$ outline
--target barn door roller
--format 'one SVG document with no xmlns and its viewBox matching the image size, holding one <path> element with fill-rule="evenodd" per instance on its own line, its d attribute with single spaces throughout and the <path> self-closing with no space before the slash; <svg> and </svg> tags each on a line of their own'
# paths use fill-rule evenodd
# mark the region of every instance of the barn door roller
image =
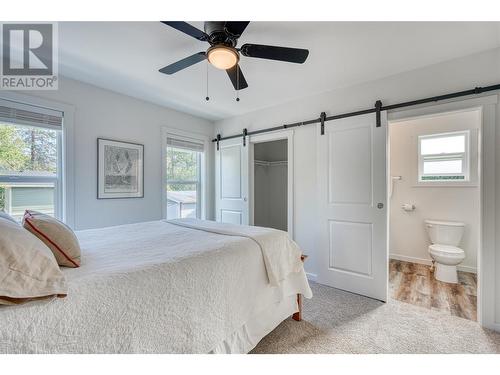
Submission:
<svg viewBox="0 0 500 375">
<path fill-rule="evenodd" d="M 321 112 L 320 118 L 321 128 L 321 135 L 324 135 L 325 133 L 325 126 L 326 114 L 325 112 Z"/>
<path fill-rule="evenodd" d="M 379 100 L 377 100 L 375 104 L 376 116 L 376 127 L 380 127 L 381 125 L 381 116 L 382 102 Z"/>
</svg>

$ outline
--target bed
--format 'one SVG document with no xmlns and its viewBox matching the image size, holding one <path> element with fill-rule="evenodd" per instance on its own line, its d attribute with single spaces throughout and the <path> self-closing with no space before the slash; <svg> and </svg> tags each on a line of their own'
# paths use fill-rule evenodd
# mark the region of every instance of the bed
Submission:
<svg viewBox="0 0 500 375">
<path fill-rule="evenodd" d="M 312 295 L 300 259 L 300 249 L 284 232 L 266 228 L 231 225 L 191 219 L 147 222 L 76 232 L 82 249 L 82 267 L 64 270 L 69 290 L 67 297 L 33 302 L 17 306 L 0 307 L 0 352 L 5 353 L 248 353 L 265 335 L 298 310 L 297 293 L 309 299 Z"/>
</svg>

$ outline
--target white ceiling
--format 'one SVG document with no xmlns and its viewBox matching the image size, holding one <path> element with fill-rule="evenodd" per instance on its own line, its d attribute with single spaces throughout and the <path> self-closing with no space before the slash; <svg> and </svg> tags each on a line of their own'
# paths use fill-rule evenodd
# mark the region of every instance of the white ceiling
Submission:
<svg viewBox="0 0 500 375">
<path fill-rule="evenodd" d="M 238 43 L 250 43 L 306 48 L 310 50 L 309 59 L 302 65 L 243 57 L 240 65 L 250 87 L 240 91 L 241 102 L 235 102 L 235 92 L 225 72 L 209 66 L 209 102 L 205 102 L 206 90 L 206 63 L 200 63 L 171 76 L 159 73 L 158 69 L 189 55 L 206 49 L 209 44 L 194 39 L 158 22 L 60 22 L 59 30 L 60 73 L 65 76 L 213 120 L 234 116 L 298 98 L 387 76 L 490 49 L 500 47 L 500 23 L 465 23 L 437 22 L 431 23 L 347 22 L 251 22 Z M 203 22 L 192 22 L 193 25 L 203 29 Z"/>
</svg>

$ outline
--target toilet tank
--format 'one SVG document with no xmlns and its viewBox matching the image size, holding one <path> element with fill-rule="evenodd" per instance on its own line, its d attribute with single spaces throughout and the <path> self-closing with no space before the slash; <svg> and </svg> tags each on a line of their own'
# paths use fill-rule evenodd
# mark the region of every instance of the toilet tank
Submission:
<svg viewBox="0 0 500 375">
<path fill-rule="evenodd" d="M 430 239 L 433 244 L 440 244 L 454 246 L 459 246 L 461 241 L 464 230 L 465 224 L 460 222 L 455 222 L 432 220 L 425 220 L 425 225 Z"/>
</svg>

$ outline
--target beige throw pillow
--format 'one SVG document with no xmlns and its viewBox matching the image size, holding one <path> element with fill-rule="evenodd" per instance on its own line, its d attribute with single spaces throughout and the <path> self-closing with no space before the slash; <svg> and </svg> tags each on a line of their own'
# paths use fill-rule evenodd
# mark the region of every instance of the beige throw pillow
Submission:
<svg viewBox="0 0 500 375">
<path fill-rule="evenodd" d="M 26 210 L 23 219 L 23 226 L 42 241 L 53 252 L 58 264 L 62 266 L 75 268 L 80 266 L 80 262 L 81 252 L 77 237 L 71 229 L 67 225 L 52 217 L 35 211 Z"/>
<path fill-rule="evenodd" d="M 4 218 L 0 218 L 0 305 L 9 305 L 22 303 L 27 301 L 55 296 L 64 297 L 67 293 L 67 288 L 65 278 L 58 265 L 53 254 L 47 246 L 20 225 Z"/>
</svg>

